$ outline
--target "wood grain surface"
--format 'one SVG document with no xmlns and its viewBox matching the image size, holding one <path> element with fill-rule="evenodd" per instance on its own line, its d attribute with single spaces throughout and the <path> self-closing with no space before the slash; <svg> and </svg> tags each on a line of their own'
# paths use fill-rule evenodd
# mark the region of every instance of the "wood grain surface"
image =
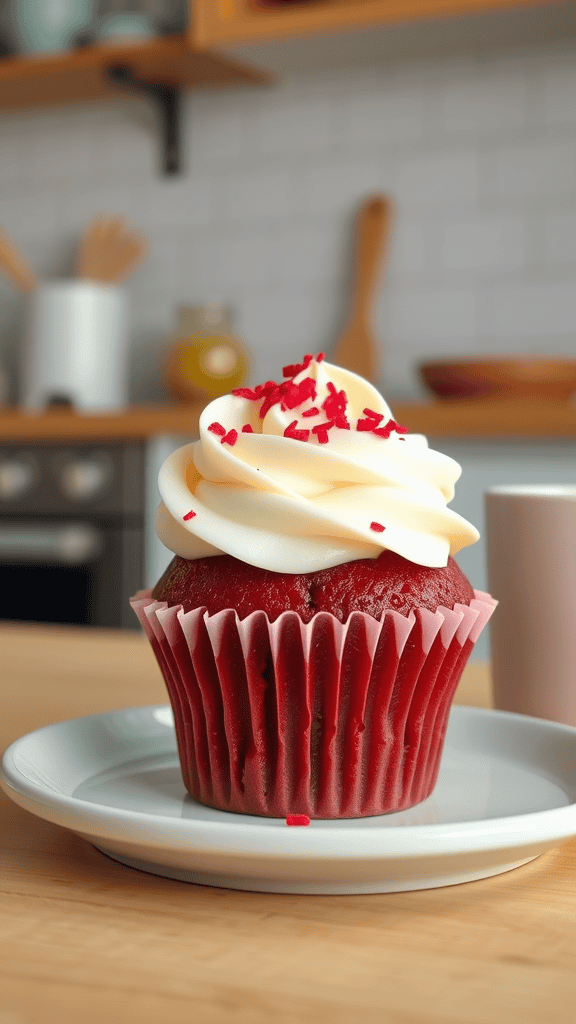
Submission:
<svg viewBox="0 0 576 1024">
<path fill-rule="evenodd" d="M 165 1024 L 485 1024 L 576 1024 L 576 977 L 573 966 L 576 935 L 576 842 L 572 841 L 512 872 L 475 882 L 435 890 L 364 896 L 296 896 L 235 892 L 177 882 L 141 873 L 116 863 L 64 829 L 33 817 L 0 794 L 0 1024 Z M 46 627 L 0 624 L 1 747 L 36 727 L 83 714 L 166 701 L 164 687 L 147 642 L 140 636 L 70 627 Z M 458 702 L 489 706 L 491 689 L 486 665 L 470 664 L 458 690 Z"/>
</svg>

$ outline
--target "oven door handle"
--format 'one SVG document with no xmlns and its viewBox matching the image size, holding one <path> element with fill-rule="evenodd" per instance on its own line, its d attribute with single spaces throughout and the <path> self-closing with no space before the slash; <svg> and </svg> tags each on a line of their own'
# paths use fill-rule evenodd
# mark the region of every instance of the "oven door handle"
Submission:
<svg viewBox="0 0 576 1024">
<path fill-rule="evenodd" d="M 0 563 L 13 563 L 21 561 L 26 564 L 36 564 L 81 565 L 95 560 L 104 548 L 104 538 L 102 532 L 90 524 L 79 522 L 70 522 L 60 525 L 49 526 L 44 523 L 28 524 L 14 522 L 0 525 Z"/>
</svg>

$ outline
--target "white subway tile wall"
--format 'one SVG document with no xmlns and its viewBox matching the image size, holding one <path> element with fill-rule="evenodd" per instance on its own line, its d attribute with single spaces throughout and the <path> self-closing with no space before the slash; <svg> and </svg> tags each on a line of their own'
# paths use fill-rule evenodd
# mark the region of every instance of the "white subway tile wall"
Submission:
<svg viewBox="0 0 576 1024">
<path fill-rule="evenodd" d="M 108 211 L 126 214 L 150 239 L 150 257 L 129 284 L 133 300 L 133 400 L 162 401 L 160 368 L 179 305 L 220 297 L 235 306 L 237 327 L 253 354 L 253 379 L 269 376 L 302 352 L 331 346 L 345 315 L 350 283 L 351 237 L 356 206 L 373 189 L 390 193 L 396 206 L 388 272 L 377 305 L 375 321 L 382 349 L 383 386 L 388 397 L 422 397 L 416 364 L 423 359 L 514 352 L 576 354 L 576 43 L 566 40 L 474 54 L 287 75 L 273 88 L 202 90 L 187 96 L 184 132 L 185 172 L 177 179 L 161 178 L 154 112 L 141 100 L 0 117 L 0 221 L 43 276 L 58 276 L 72 271 L 74 250 L 81 227 L 95 213 Z M 22 298 L 0 279 L 0 355 L 17 351 Z"/>
</svg>

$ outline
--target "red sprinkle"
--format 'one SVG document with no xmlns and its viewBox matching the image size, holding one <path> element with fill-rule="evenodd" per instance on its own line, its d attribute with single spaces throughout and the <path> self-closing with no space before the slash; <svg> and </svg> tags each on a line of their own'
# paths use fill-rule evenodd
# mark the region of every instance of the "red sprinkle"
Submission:
<svg viewBox="0 0 576 1024">
<path fill-rule="evenodd" d="M 283 376 L 289 378 L 278 384 L 271 380 L 252 388 L 237 388 L 232 391 L 233 395 L 255 401 L 263 399 L 259 412 L 259 416 L 262 420 L 274 405 L 280 404 L 283 411 L 301 406 L 308 400 L 316 398 L 316 384 L 313 377 L 307 377 L 298 383 L 294 383 L 294 378 L 305 371 L 315 357 L 308 353 L 301 364 L 293 364 L 283 367 Z"/>
<path fill-rule="evenodd" d="M 267 381 L 263 383 L 256 385 L 254 389 L 242 387 L 232 390 L 231 394 L 240 397 L 244 397 L 252 400 L 256 400 L 269 393 L 270 390 L 278 387 L 274 381 Z"/>
<path fill-rule="evenodd" d="M 285 820 L 287 826 L 310 826 L 310 819 L 307 815 L 303 814 L 289 814 Z"/>
<path fill-rule="evenodd" d="M 303 404 L 308 399 L 315 399 L 317 394 L 316 387 L 316 383 L 312 377 L 305 377 L 298 385 L 293 385 L 298 388 L 299 396 L 299 404 Z"/>
<path fill-rule="evenodd" d="M 335 425 L 333 420 L 315 425 L 312 429 L 313 433 L 315 433 L 317 437 L 318 443 L 323 444 L 327 443 L 329 439 L 328 435 L 328 431 Z"/>
<path fill-rule="evenodd" d="M 345 390 L 338 392 L 332 382 L 328 382 L 327 387 L 329 392 L 328 396 L 322 404 L 322 408 L 328 417 L 332 419 L 337 426 L 346 429 L 350 427 L 345 415 L 345 411 L 348 400 Z"/>
<path fill-rule="evenodd" d="M 390 419 L 385 427 L 374 429 L 374 433 L 386 439 L 390 437 L 390 434 L 394 431 L 401 434 L 405 434 L 408 433 L 408 429 L 398 424 L 392 419 Z"/>
<path fill-rule="evenodd" d="M 232 429 L 221 438 L 221 444 L 226 443 L 232 446 L 236 443 L 238 437 L 238 433 L 236 429 Z"/>
<path fill-rule="evenodd" d="M 271 380 L 252 388 L 239 388 L 232 391 L 233 395 L 256 401 L 262 400 L 258 415 L 262 420 L 274 405 L 280 404 L 282 411 L 295 409 L 303 405 L 306 401 L 315 399 L 317 394 L 316 383 L 313 377 L 309 376 L 295 384 L 295 378 L 306 370 L 314 358 L 312 354 L 306 354 L 302 363 L 286 365 L 282 370 L 285 380 L 279 384 Z M 351 429 L 345 412 L 348 401 L 345 390 L 338 391 L 332 382 L 328 382 L 327 386 L 329 394 L 321 406 L 330 421 L 330 425 L 342 429 Z M 358 421 L 356 430 L 374 431 L 382 419 L 383 415 L 365 408 L 366 419 Z M 328 442 L 327 428 L 324 424 L 319 430 L 315 428 L 319 444 Z M 314 406 L 301 414 L 306 418 L 319 414 L 319 410 Z M 324 353 L 319 352 L 315 361 L 320 362 L 325 358 Z M 295 433 L 291 432 L 284 435 L 295 437 Z M 213 425 L 210 429 L 221 426 Z"/>
<path fill-rule="evenodd" d="M 374 428 L 373 433 L 376 435 L 385 439 L 388 439 L 393 429 L 393 421 L 390 421 L 383 427 Z"/>
<path fill-rule="evenodd" d="M 316 397 L 316 386 L 313 378 L 307 377 L 298 384 L 291 382 L 285 382 L 280 386 L 282 394 L 282 401 L 287 409 L 292 409 L 301 405 L 308 399 L 312 399 Z"/>
<path fill-rule="evenodd" d="M 359 419 L 356 426 L 356 430 L 361 432 L 374 431 L 378 426 L 378 425 L 383 418 L 383 414 L 378 413 L 366 407 L 363 411 L 366 417 L 365 419 Z"/>
<path fill-rule="evenodd" d="M 267 394 L 272 390 L 277 387 L 276 383 L 273 381 L 268 381 L 264 383 L 257 385 L 254 390 L 257 399 Z"/>
<path fill-rule="evenodd" d="M 298 420 L 294 420 L 284 431 L 283 436 L 293 439 L 306 442 L 309 437 L 310 431 L 306 429 L 296 429 Z"/>
<path fill-rule="evenodd" d="M 278 387 L 274 381 L 269 381 L 258 385 L 253 389 L 243 387 L 231 390 L 232 395 L 249 399 L 250 400 L 256 401 L 263 397 L 268 396 L 272 391 Z"/>
<path fill-rule="evenodd" d="M 378 426 L 383 417 L 382 414 L 378 414 L 368 408 L 363 410 L 367 417 L 366 419 L 359 419 L 356 426 L 357 431 L 371 432 L 380 437 L 388 439 L 393 431 L 402 434 L 407 434 L 409 429 L 397 423 L 394 419 L 390 419 L 384 426 Z"/>
<path fill-rule="evenodd" d="M 224 427 L 218 422 L 213 422 L 208 428 L 208 430 L 216 434 L 221 437 L 223 437 L 226 435 L 226 431 Z"/>
<path fill-rule="evenodd" d="M 191 511 L 184 515 L 183 518 L 184 521 L 188 521 L 195 517 L 196 516 L 196 512 L 192 510 Z"/>
<path fill-rule="evenodd" d="M 253 429 L 251 425 L 249 424 L 244 424 L 242 428 L 242 432 L 245 433 L 253 433 Z"/>
<path fill-rule="evenodd" d="M 232 390 L 231 394 L 238 397 L 241 397 L 252 400 L 255 400 L 259 397 L 255 390 L 248 388 L 240 387 Z"/>
<path fill-rule="evenodd" d="M 274 385 L 274 386 L 268 390 L 259 411 L 259 416 L 262 420 L 271 408 L 276 404 L 278 404 L 283 398 L 282 385 Z"/>
<path fill-rule="evenodd" d="M 302 364 L 291 364 L 284 367 L 282 371 L 284 377 L 292 378 L 307 369 L 314 358 L 312 354 L 305 354 Z"/>
<path fill-rule="evenodd" d="M 381 524 L 377 522 L 373 521 L 372 523 L 371 521 L 370 527 L 373 531 L 381 533 L 385 530 L 385 527 Z"/>
</svg>

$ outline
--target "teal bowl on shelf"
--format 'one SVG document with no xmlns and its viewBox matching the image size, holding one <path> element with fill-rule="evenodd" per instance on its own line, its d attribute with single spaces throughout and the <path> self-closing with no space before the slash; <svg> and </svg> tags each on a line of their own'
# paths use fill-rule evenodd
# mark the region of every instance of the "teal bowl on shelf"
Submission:
<svg viewBox="0 0 576 1024">
<path fill-rule="evenodd" d="M 18 52 L 26 54 L 51 53 L 64 52 L 72 48 L 75 39 L 87 30 L 91 24 L 94 12 L 94 0 L 9 0 L 8 6 L 12 39 Z"/>
</svg>

